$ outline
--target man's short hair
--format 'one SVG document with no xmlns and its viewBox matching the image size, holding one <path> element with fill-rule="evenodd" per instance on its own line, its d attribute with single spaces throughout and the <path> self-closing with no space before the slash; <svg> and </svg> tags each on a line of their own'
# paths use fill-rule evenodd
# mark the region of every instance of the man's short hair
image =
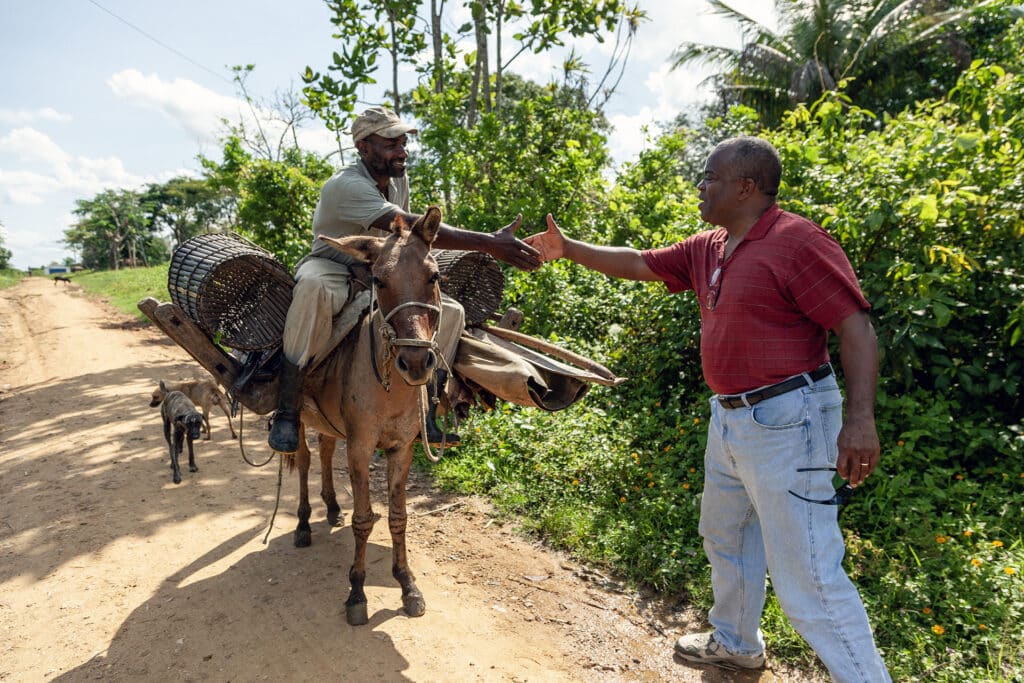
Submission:
<svg viewBox="0 0 1024 683">
<path fill-rule="evenodd" d="M 732 173 L 737 177 L 751 178 L 762 193 L 769 196 L 777 196 L 781 177 L 781 162 L 778 152 L 769 141 L 753 136 L 740 136 L 723 141 L 717 147 L 731 152 L 730 160 Z"/>
<path fill-rule="evenodd" d="M 392 110 L 381 107 L 371 107 L 362 112 L 354 121 L 351 127 L 353 141 L 357 142 L 375 134 L 387 138 L 395 138 L 408 133 L 418 133 L 417 129 L 413 126 L 402 121 Z"/>
</svg>

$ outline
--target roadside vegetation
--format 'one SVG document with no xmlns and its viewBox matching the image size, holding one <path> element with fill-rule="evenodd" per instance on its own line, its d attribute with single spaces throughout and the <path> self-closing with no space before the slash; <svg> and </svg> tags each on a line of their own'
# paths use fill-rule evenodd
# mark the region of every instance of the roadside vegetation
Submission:
<svg viewBox="0 0 1024 683">
<path fill-rule="evenodd" d="M 118 309 L 142 321 L 149 320 L 138 308 L 137 303 L 146 297 L 152 297 L 160 301 L 170 301 L 167 286 L 169 262 L 154 266 L 125 269 L 114 271 L 107 270 L 77 273 L 73 276 L 73 281 L 79 285 L 89 294 L 103 299 Z"/>
<path fill-rule="evenodd" d="M 27 275 L 22 271 L 10 268 L 0 269 L 0 288 L 6 288 L 18 283 L 23 278 Z"/>
<path fill-rule="evenodd" d="M 1010 3 L 944 3 L 951 11 L 973 9 L 935 29 L 945 49 L 928 48 L 917 60 L 913 41 L 891 42 L 865 62 L 870 45 L 839 52 L 856 61 L 859 81 L 841 78 L 854 63 L 838 61 L 835 82 L 820 92 L 764 90 L 771 98 L 754 97 L 745 85 L 784 82 L 776 72 L 755 79 L 756 60 L 727 65 L 719 77 L 722 101 L 652 131 L 645 153 L 612 170 L 598 84 L 576 65 L 559 84 L 533 85 L 510 72 L 492 73 L 469 57 L 464 67 L 439 48 L 421 88 L 396 95 L 391 105 L 424 122 L 411 165 L 414 208 L 440 204 L 449 223 L 489 231 L 524 213 L 524 233 L 539 230 L 550 211 L 570 237 L 643 248 L 667 245 L 700 230 L 695 184 L 710 146 L 730 135 L 753 132 L 772 141 L 783 156 L 782 206 L 819 221 L 843 244 L 870 302 L 883 356 L 877 415 L 883 449 L 881 465 L 840 514 L 848 546 L 846 565 L 860 589 L 894 680 L 1012 681 L 1024 679 L 1024 319 L 1024 158 L 1024 22 L 1014 19 Z M 444 487 L 487 495 L 530 533 L 631 580 L 706 609 L 711 604 L 707 564 L 697 531 L 709 393 L 700 376 L 698 308 L 691 295 L 667 296 L 662 285 L 616 281 L 559 261 L 534 274 L 507 271 L 506 303 L 525 312 L 524 331 L 592 357 L 631 380 L 616 388 L 595 387 L 580 403 L 559 414 L 507 405 L 475 413 L 460 428 L 465 441 L 437 466 L 420 461 Z M 289 137 L 238 128 L 225 135 L 222 159 L 204 159 L 205 177 L 138 192 L 109 192 L 81 202 L 81 222 L 66 235 L 93 271 L 73 278 L 138 317 L 136 302 L 147 295 L 166 301 L 167 258 L 173 247 L 200 231 L 232 229 L 269 249 L 290 266 L 308 246 L 310 218 L 319 185 L 338 163 L 287 145 Z M 365 50 L 401 62 L 410 55 L 386 54 L 388 41 L 367 35 L 323 74 L 309 68 L 302 97 L 311 111 L 341 132 L 356 104 L 335 71 L 357 78 L 372 74 Z M 764 628 L 774 656 L 808 667 L 819 666 L 771 597 Z M 568 25 L 627 42 L 640 13 L 618 10 Z M 840 13 L 843 3 L 786 3 L 795 31 L 809 28 L 793 8 Z M 919 79 L 886 81 L 886 58 L 930 72 Z M 337 4 L 341 36 L 365 35 L 348 4 Z M 484 13 L 467 29 L 485 42 L 498 18 Z M 517 38 L 537 50 L 546 45 L 543 22 Z M 424 44 L 449 45 L 444 36 L 423 35 Z M 823 44 L 800 35 L 790 46 Z M 294 130 L 302 117 L 279 117 Z M 246 67 L 236 71 L 243 96 Z M 350 153 L 339 133 L 339 156 Z"/>
</svg>

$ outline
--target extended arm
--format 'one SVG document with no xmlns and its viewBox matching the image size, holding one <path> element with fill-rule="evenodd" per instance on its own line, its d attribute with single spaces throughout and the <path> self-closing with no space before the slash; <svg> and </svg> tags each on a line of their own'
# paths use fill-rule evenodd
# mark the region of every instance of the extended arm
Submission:
<svg viewBox="0 0 1024 683">
<path fill-rule="evenodd" d="M 434 248 L 483 252 L 522 270 L 535 270 L 540 267 L 541 262 L 537 250 L 515 237 L 515 232 L 521 224 L 523 216 L 519 215 L 513 222 L 492 233 L 483 233 L 460 229 L 443 223 L 433 244 Z M 395 210 L 385 214 L 374 221 L 373 227 L 390 232 L 392 220 L 399 214 L 410 224 L 420 217 L 418 215 Z"/>
<path fill-rule="evenodd" d="M 866 311 L 858 311 L 842 321 L 833 330 L 839 339 L 841 363 L 846 381 L 847 407 L 838 441 L 839 454 L 837 464 L 837 472 L 849 481 L 853 487 L 862 483 L 878 464 L 880 448 L 874 417 L 874 409 L 878 372 L 878 355 L 876 334 Z"/>
<path fill-rule="evenodd" d="M 565 238 L 549 213 L 547 219 L 548 231 L 525 238 L 525 242 L 538 250 L 543 261 L 551 261 L 563 257 L 591 269 L 610 276 L 633 280 L 662 280 L 645 263 L 640 251 L 632 248 L 593 245 L 582 241 Z"/>
</svg>

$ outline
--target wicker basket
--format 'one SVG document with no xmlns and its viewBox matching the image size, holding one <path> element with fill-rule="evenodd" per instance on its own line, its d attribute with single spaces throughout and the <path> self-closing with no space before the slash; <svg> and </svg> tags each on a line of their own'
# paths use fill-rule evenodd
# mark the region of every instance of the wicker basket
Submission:
<svg viewBox="0 0 1024 683">
<path fill-rule="evenodd" d="M 168 274 L 168 288 L 171 298 L 202 330 L 225 346 L 244 351 L 262 350 L 280 343 L 294 283 L 289 270 L 269 252 L 232 233 L 200 234 L 181 244 L 174 252 Z"/>
<path fill-rule="evenodd" d="M 434 250 L 432 253 L 444 278 L 441 285 L 442 291 L 462 304 L 465 310 L 466 325 L 475 325 L 486 321 L 496 312 L 501 303 L 505 283 L 504 274 L 498 263 L 492 256 L 480 252 L 452 250 Z"/>
</svg>

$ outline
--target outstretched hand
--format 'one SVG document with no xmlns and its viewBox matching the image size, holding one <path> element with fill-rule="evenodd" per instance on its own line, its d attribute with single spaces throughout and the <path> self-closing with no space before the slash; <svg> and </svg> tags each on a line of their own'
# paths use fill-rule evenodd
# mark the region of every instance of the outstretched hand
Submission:
<svg viewBox="0 0 1024 683">
<path fill-rule="evenodd" d="M 538 233 L 525 238 L 525 243 L 533 247 L 539 252 L 540 258 L 543 262 L 552 261 L 564 256 L 566 240 L 551 214 L 547 214 L 547 231 L 543 233 Z"/>
<path fill-rule="evenodd" d="M 518 214 L 513 222 L 492 233 L 492 247 L 490 251 L 491 255 L 522 270 L 534 270 L 539 269 L 541 262 L 538 251 L 527 243 L 515 237 L 515 233 L 522 223 L 522 214 Z"/>
</svg>

